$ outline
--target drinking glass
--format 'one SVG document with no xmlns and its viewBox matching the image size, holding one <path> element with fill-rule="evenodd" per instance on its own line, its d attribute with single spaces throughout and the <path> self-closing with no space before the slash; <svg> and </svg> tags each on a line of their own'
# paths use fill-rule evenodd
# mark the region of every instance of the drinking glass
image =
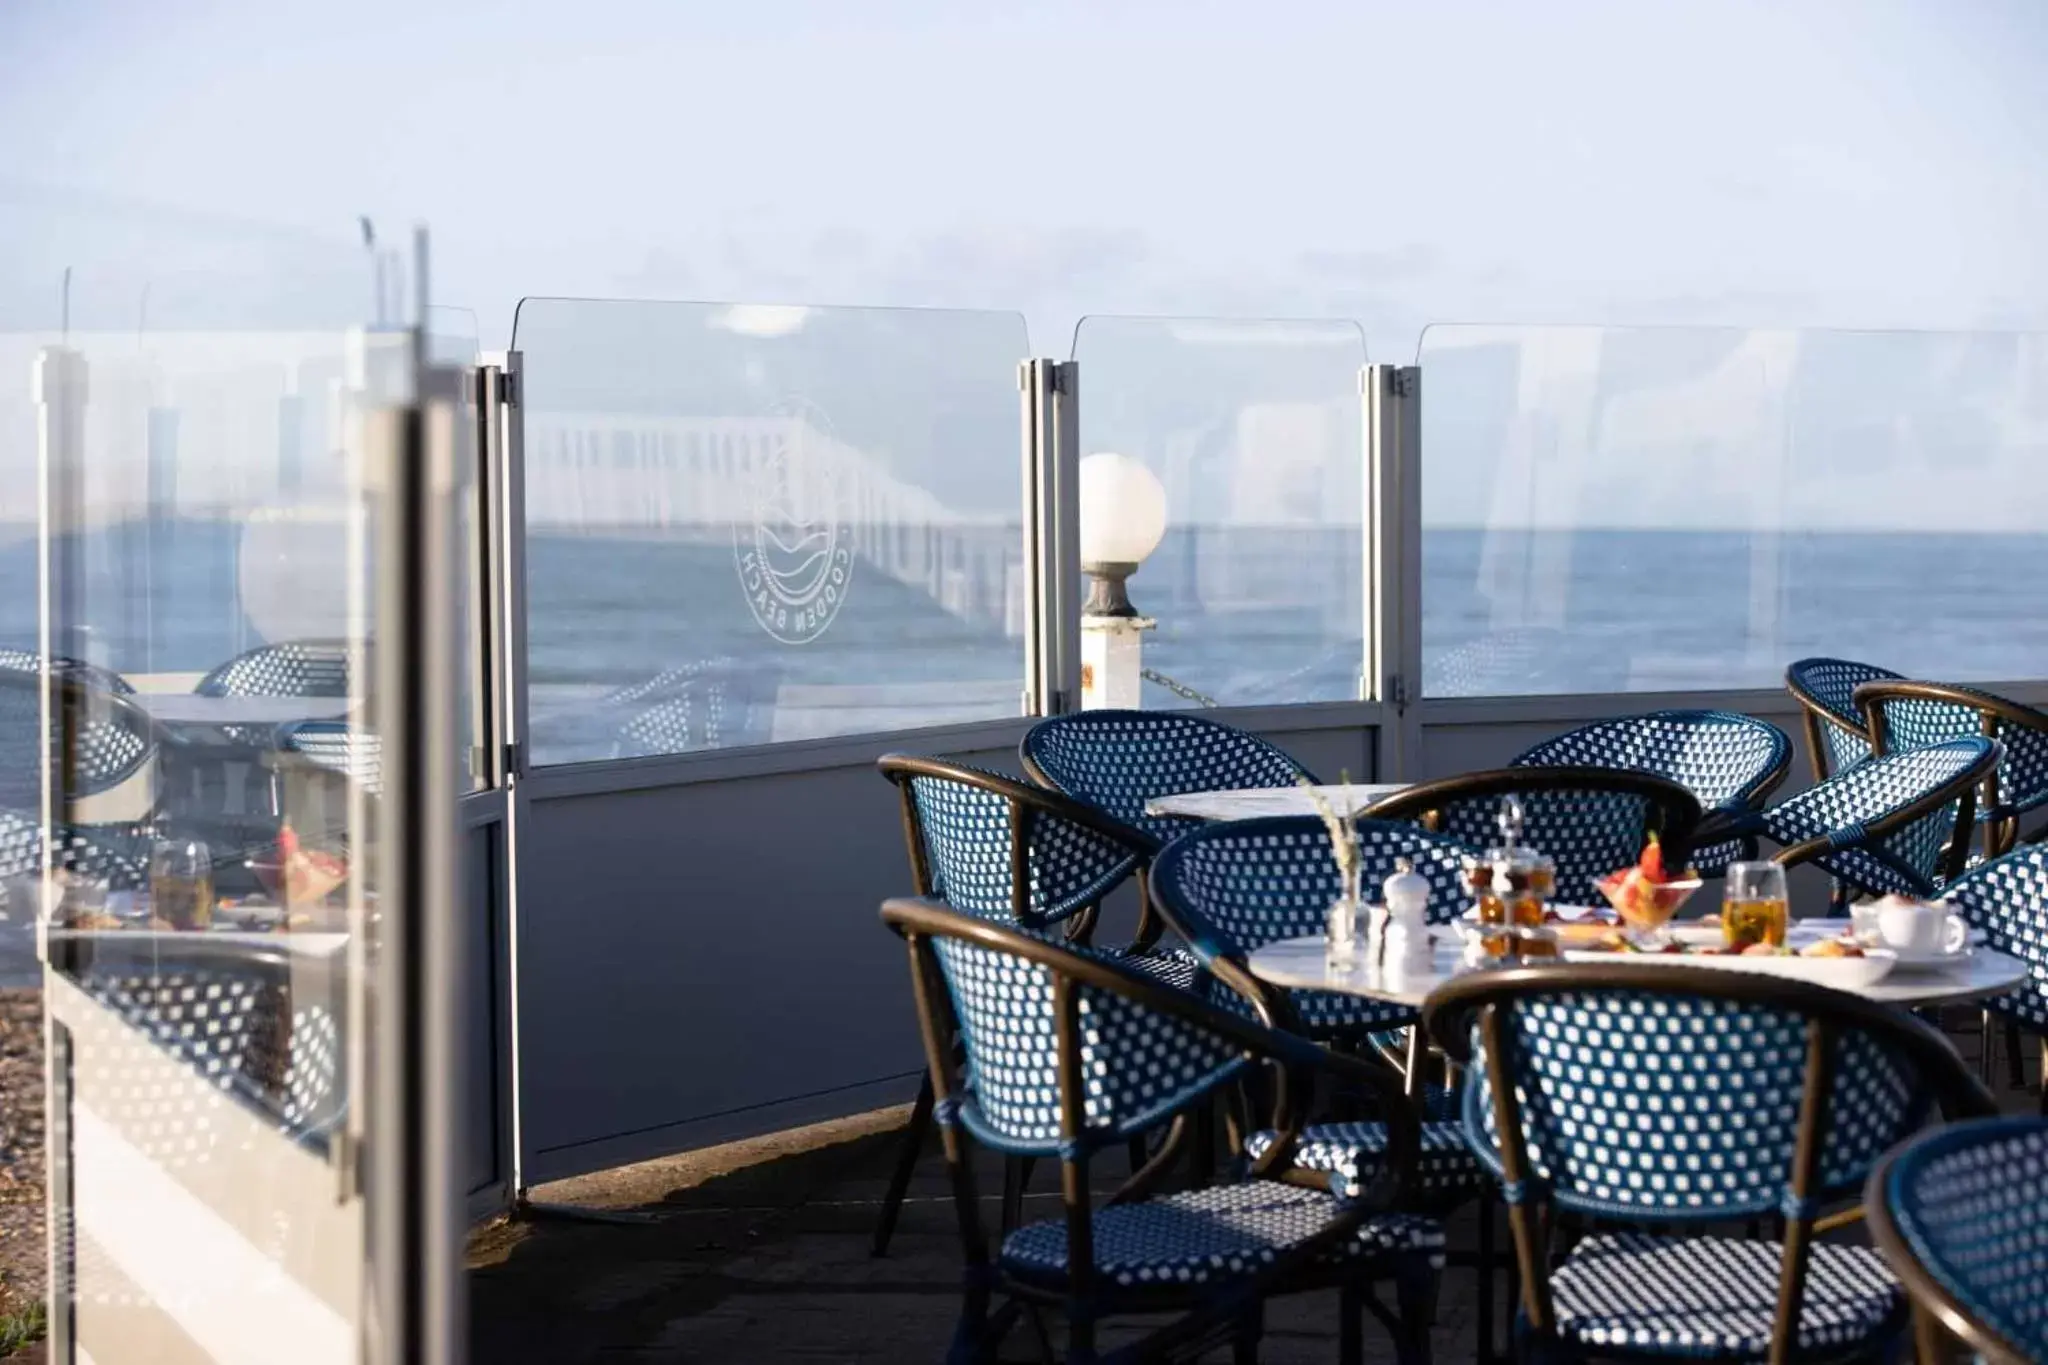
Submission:
<svg viewBox="0 0 2048 1365">
<path fill-rule="evenodd" d="M 1724 941 L 1730 948 L 1743 949 L 1759 943 L 1783 948 L 1788 930 L 1788 905 L 1785 870 L 1775 862 L 1736 862 L 1727 868 L 1722 919 Z"/>
<path fill-rule="evenodd" d="M 150 862 L 150 882 L 152 909 L 156 917 L 181 930 L 198 930 L 210 927 L 214 902 L 210 856 L 205 843 L 186 840 L 163 840 L 154 845 Z"/>
</svg>

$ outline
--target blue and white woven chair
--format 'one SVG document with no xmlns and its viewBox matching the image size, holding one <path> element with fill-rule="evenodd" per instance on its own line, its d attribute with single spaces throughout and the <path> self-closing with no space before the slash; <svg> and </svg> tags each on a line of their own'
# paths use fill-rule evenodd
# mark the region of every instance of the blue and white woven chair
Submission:
<svg viewBox="0 0 2048 1365">
<path fill-rule="evenodd" d="M 1699 800 L 1675 782 L 1651 773 L 1600 767 L 1526 766 L 1473 773 L 1419 784 L 1380 800 L 1364 813 L 1373 819 L 1413 821 L 1472 850 L 1498 844 L 1501 799 L 1513 794 L 1524 808 L 1523 842 L 1553 859 L 1556 871 L 1555 902 L 1570 905 L 1604 905 L 1595 883 L 1604 875 L 1637 862 L 1650 833 L 1658 834 L 1675 866 L 1689 855 L 1700 816 Z"/>
<path fill-rule="evenodd" d="M 1941 1339 L 1943 1328 L 1989 1365 L 2037 1365 L 2048 1360 L 2048 1296 L 2041 1291 L 2048 1276 L 2048 1119 L 2010 1118 L 1956 1124 L 1929 1133 L 1887 1156 L 1871 1175 L 1865 1197 L 1872 1239 L 1913 1300 L 1920 1361 L 1935 1362 L 1950 1356 Z"/>
<path fill-rule="evenodd" d="M 1866 683 L 1854 691 L 1876 753 L 1886 753 L 1920 747 L 1948 739 L 1978 735 L 2001 742 L 2004 754 L 1978 800 L 1977 821 L 1983 832 L 1983 855 L 1996 858 L 2022 840 L 2033 843 L 2048 837 L 2048 820 L 2022 834 L 2023 819 L 2048 807 L 2048 714 L 1983 690 L 1960 685 L 1902 681 Z"/>
<path fill-rule="evenodd" d="M 131 824 L 145 824 L 153 817 L 157 799 L 153 768 L 159 753 L 159 731 L 147 714 L 126 695 L 103 690 L 65 674 L 53 678 L 53 701 L 60 713 L 74 718 L 68 730 L 61 725 L 49 736 L 48 745 L 66 795 L 73 798 L 104 795 L 133 782 L 136 798 Z M 42 797 L 43 730 L 41 680 L 36 672 L 0 669 L 0 806 L 24 812 L 40 810 Z"/>
<path fill-rule="evenodd" d="M 1319 817 L 1262 818 L 1213 824 L 1192 831 L 1170 844 L 1155 861 L 1150 889 L 1164 919 L 1202 960 L 1210 975 L 1209 996 L 1218 1007 L 1252 1017 L 1272 1017 L 1291 1031 L 1356 1050 L 1375 1035 L 1417 1023 L 1416 1010 L 1350 995 L 1310 990 L 1281 990 L 1252 978 L 1246 958 L 1271 942 L 1324 933 L 1327 908 L 1344 893 L 1326 830 Z M 1433 923 L 1450 922 L 1468 903 L 1461 885 L 1464 847 L 1409 824 L 1362 820 L 1356 823 L 1363 886 L 1370 895 L 1406 858 L 1432 885 L 1428 915 Z M 1378 1176 L 1389 1142 L 1385 1123 L 1371 1119 L 1313 1123 L 1302 1130 L 1292 1158 L 1298 1168 L 1329 1172 L 1348 1190 L 1361 1189 Z M 1423 1208 L 1442 1212 L 1490 1191 L 1490 1183 L 1465 1142 L 1460 1123 L 1426 1114 L 1420 1128 L 1417 1196 Z M 1479 1221 L 1479 1337 L 1489 1351 L 1493 1342 L 1493 1220 L 1490 1200 Z M 1246 1152 L 1258 1157 L 1277 1135 L 1261 1130 L 1247 1139 Z"/>
<path fill-rule="evenodd" d="M 963 1309 L 949 1361 L 987 1361 L 1016 1315 L 1050 1308 L 1067 1316 L 1067 1360 L 1079 1362 L 1192 1359 L 1207 1345 L 1231 1341 L 1238 1361 L 1255 1360 L 1267 1297 L 1335 1285 L 1342 1295 L 1340 1358 L 1351 1365 L 1363 1359 L 1362 1310 L 1375 1311 L 1393 1332 L 1401 1365 L 1427 1362 L 1428 1320 L 1445 1239 L 1436 1219 L 1396 1212 L 1413 1174 L 1418 1124 L 1391 1069 L 1326 1050 L 1129 971 L 1123 965 L 927 901 L 891 900 L 882 919 L 906 939 L 966 1262 Z M 1386 1116 L 1391 1152 L 1376 1183 L 1360 1195 L 1333 1192 L 1325 1175 L 1293 1169 L 1289 1160 L 1299 1128 L 1291 1098 L 1320 1076 L 1370 1090 Z M 1280 1077 L 1270 1126 L 1282 1135 L 1236 1181 L 1172 1193 L 1156 1193 L 1191 1118 L 1263 1061 Z M 988 1252 L 967 1140 L 1008 1155 L 1059 1159 L 1065 1215 L 1018 1227 Z M 1092 1197 L 1090 1173 L 1098 1154 L 1160 1129 L 1168 1132 L 1158 1154 L 1102 1205 Z M 1107 1318 L 1164 1312 L 1176 1317 L 1117 1350 L 1097 1355 L 1097 1329 Z M 1397 1311 L 1386 1313 L 1368 1287 L 1386 1279 L 1395 1284 Z M 966 1060 L 956 1064 L 956 1033 Z"/>
<path fill-rule="evenodd" d="M 1596 722 L 1543 741 L 1512 760 L 1511 766 L 1582 766 L 1645 772 L 1671 779 L 1693 794 L 1707 813 L 1730 817 L 1756 810 L 1783 781 L 1790 766 L 1791 743 L 1782 731 L 1768 722 L 1742 714 L 1716 710 L 1669 710 Z M 1705 876 L 1719 876 L 1732 861 L 1753 855 L 1753 846 L 1733 840 L 1693 850 L 1691 864 Z"/>
<path fill-rule="evenodd" d="M 1424 1010 L 1433 1037 L 1467 1066 L 1463 1111 L 1468 1138 L 1501 1180 L 1523 1278 L 1518 1330 L 1528 1361 L 1644 1356 L 1785 1362 L 1880 1358 L 1906 1324 L 1905 1298 L 1875 1251 L 1814 1240 L 1832 1205 L 1854 1201 L 1881 1153 L 1923 1125 L 1938 1103 L 1951 1117 L 1993 1113 L 1992 1099 L 1939 1034 L 1906 1013 L 1800 981 L 1709 969 L 1620 962 L 1469 973 L 1437 989 Z M 1710 1235 L 1703 1225 L 1759 1218 L 1783 1214 L 1783 1242 Z M 1602 1224 L 1556 1261 L 1546 1239 L 1560 1213 Z M 1691 1229 L 1688 1236 L 1657 1233 L 1665 1224 Z"/>
<path fill-rule="evenodd" d="M 2007 1023 L 2010 1082 L 2015 1088 L 2025 1083 L 2019 1045 L 2020 1032 L 2048 1041 L 2048 845 L 2033 844 L 1971 868 L 1943 889 L 1942 897 L 1967 924 L 1984 932 L 1988 946 L 2029 964 L 2028 978 L 2012 991 L 1985 1001 L 1986 1030 L 1981 1055 L 1987 1077 L 1992 1050 L 1990 1024 L 1995 1017 Z M 2043 1113 L 2048 1113 L 2048 1069 L 2044 1071 L 2039 1103 Z"/>
<path fill-rule="evenodd" d="M 1124 958 L 1133 969 L 1183 991 L 1196 985 L 1198 960 L 1183 952 L 1154 950 L 1161 930 L 1143 885 L 1157 841 L 1074 799 L 1000 775 L 933 759 L 894 754 L 879 759 L 878 769 L 899 789 L 914 891 L 921 897 L 941 899 L 956 910 L 1020 928 L 1027 933 L 1086 944 L 1091 937 L 1102 898 L 1135 878 L 1142 910 L 1130 945 L 1109 954 Z M 928 1079 L 919 1092 L 875 1235 L 874 1254 L 886 1252 L 919 1151 L 929 1131 L 933 1098 Z M 1005 1207 L 1014 1211 L 1026 1171 L 1010 1171 Z"/>
<path fill-rule="evenodd" d="M 71 873 L 105 882 L 110 889 L 138 889 L 146 886 L 149 844 L 144 836 L 124 829 L 58 825 L 56 865 Z M 40 819 L 30 812 L 0 808 L 0 882 L 40 876 L 43 856 L 43 837 Z"/>
<path fill-rule="evenodd" d="M 1782 846 L 1773 860 L 1788 867 L 1812 862 L 1835 877 L 1838 901 L 1849 891 L 1931 897 L 1962 871 L 1968 857 L 1977 791 L 1994 773 L 2003 749 L 1997 742 L 1979 737 L 1952 740 L 1912 750 L 1874 756 L 1761 812 L 1710 823 L 1702 832 L 1702 840 L 1762 837 Z"/>
<path fill-rule="evenodd" d="M 57 656 L 52 659 L 55 672 L 91 687 L 119 695 L 132 695 L 136 689 L 117 671 L 72 658 Z M 37 674 L 41 670 L 42 656 L 30 650 L 0 648 L 0 670 Z"/>
<path fill-rule="evenodd" d="M 306 721 L 280 726 L 275 737 L 278 753 L 295 755 L 311 766 L 358 784 L 373 795 L 381 795 L 381 737 L 374 732 L 364 730 L 341 721 Z"/>
<path fill-rule="evenodd" d="M 1021 764 L 1034 781 L 1094 806 L 1127 825 L 1143 831 L 1164 844 L 1201 822 L 1146 814 L 1147 803 L 1159 797 L 1194 792 L 1287 787 L 1314 776 L 1283 751 L 1248 732 L 1188 713 L 1106 709 L 1079 712 L 1040 721 L 1029 730 L 1020 745 Z"/>
<path fill-rule="evenodd" d="M 1867 682 L 1899 679 L 1903 676 L 1879 666 L 1841 659 L 1817 657 L 1798 660 L 1788 667 L 1784 678 L 1788 690 L 1801 707 L 1809 755 L 1815 782 L 1825 781 L 1832 772 L 1844 771 L 1871 755 L 1871 746 L 1863 715 L 1854 700 L 1855 687 Z"/>
</svg>

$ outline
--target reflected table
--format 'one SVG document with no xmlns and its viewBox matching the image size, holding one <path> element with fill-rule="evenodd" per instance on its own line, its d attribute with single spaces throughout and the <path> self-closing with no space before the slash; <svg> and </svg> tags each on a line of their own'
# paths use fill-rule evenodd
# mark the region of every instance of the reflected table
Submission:
<svg viewBox="0 0 2048 1365">
<path fill-rule="evenodd" d="M 200 726 L 279 725 L 301 721 L 335 719 L 345 717 L 351 709 L 351 698 L 341 697 L 246 695 L 212 696 L 189 693 L 135 693 L 126 698 L 161 724 Z"/>
<path fill-rule="evenodd" d="M 1407 789 L 1411 783 L 1356 783 L 1318 786 L 1312 789 L 1300 786 L 1183 793 L 1158 797 L 1146 803 L 1145 814 L 1223 822 L 1272 816 L 1319 815 L 1311 790 L 1319 794 L 1340 817 L 1357 814 L 1385 797 Z"/>
<path fill-rule="evenodd" d="M 1330 963 L 1322 935 L 1276 941 L 1250 953 L 1247 965 L 1254 976 L 1271 984 L 1296 989 L 1320 990 L 1419 1007 L 1436 987 L 1461 974 L 1487 968 L 1466 963 L 1462 937 L 1448 926 L 1432 927 L 1433 959 L 1428 972 L 1406 972 L 1374 963 L 1362 942 L 1350 966 Z M 1882 980 L 1851 992 L 1874 1001 L 1907 1008 L 1977 1001 L 2005 994 L 2026 979 L 2029 970 L 2025 961 L 1979 946 L 1966 959 L 1945 965 L 1896 968 Z M 1615 954 L 1615 961 L 1632 960 L 1625 955 Z"/>
</svg>

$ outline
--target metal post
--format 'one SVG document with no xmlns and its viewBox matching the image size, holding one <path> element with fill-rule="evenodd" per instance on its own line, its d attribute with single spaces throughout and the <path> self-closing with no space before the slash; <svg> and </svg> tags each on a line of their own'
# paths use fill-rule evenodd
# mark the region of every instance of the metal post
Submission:
<svg viewBox="0 0 2048 1365">
<path fill-rule="evenodd" d="M 49 968 L 69 965 L 50 962 L 47 909 L 54 904 L 57 841 L 49 836 L 58 820 L 66 817 L 74 784 L 72 772 L 57 767 L 75 753 L 76 717 L 69 706 L 58 716 L 50 661 L 60 652 L 71 653 L 68 635 L 76 625 L 77 555 L 88 366 L 82 354 L 64 347 L 46 347 L 33 366 L 38 428 L 38 559 L 41 734 L 60 734 L 59 745 L 39 744 L 41 775 L 41 859 L 35 935 L 38 956 Z M 48 1109 L 46 1179 L 48 1285 L 51 1298 L 48 1359 L 68 1364 L 74 1357 L 75 1239 L 64 1233 L 75 1226 L 70 1121 L 73 1078 L 69 1030 L 45 1013 L 45 1091 Z"/>
<path fill-rule="evenodd" d="M 1378 770 L 1381 781 L 1416 780 L 1421 774 L 1421 562 L 1420 435 L 1421 377 L 1419 368 L 1374 363 L 1360 370 L 1367 446 L 1366 517 L 1370 571 L 1365 617 L 1371 699 L 1384 703 Z"/>
<path fill-rule="evenodd" d="M 1078 366 L 1073 362 L 1037 358 L 1020 364 L 1023 417 L 1024 564 L 1027 578 L 1025 714 L 1051 716 L 1076 709 L 1082 693 L 1080 617 Z"/>
<path fill-rule="evenodd" d="M 387 1349 L 430 1365 L 459 1359 L 465 1342 L 458 1257 L 465 1226 L 456 1168 L 462 1125 L 455 1101 L 464 1054 L 452 969 L 462 932 L 458 914 L 458 833 L 453 811 L 459 771 L 449 700 L 455 683 L 453 636 L 461 560 L 454 511 L 459 479 L 456 432 L 457 372 L 423 370 L 416 406 L 372 414 L 370 450 L 378 491 L 376 586 L 379 632 L 373 712 L 381 738 L 385 784 L 380 821 L 382 912 L 374 1027 L 374 1148 L 381 1158 L 368 1177 L 375 1360 Z"/>
</svg>

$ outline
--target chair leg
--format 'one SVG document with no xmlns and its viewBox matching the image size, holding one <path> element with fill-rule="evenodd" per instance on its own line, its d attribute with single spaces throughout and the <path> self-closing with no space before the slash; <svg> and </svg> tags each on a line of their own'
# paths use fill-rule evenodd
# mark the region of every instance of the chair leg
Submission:
<svg viewBox="0 0 2048 1365">
<path fill-rule="evenodd" d="M 1253 1304 L 1240 1320 L 1232 1339 L 1232 1365 L 1258 1365 L 1259 1346 L 1263 1331 L 1263 1302 Z"/>
<path fill-rule="evenodd" d="M 1034 1163 L 1032 1158 L 1011 1156 L 1004 1159 L 1000 1215 L 1000 1232 L 1006 1235 L 1021 1225 L 1022 1199 Z"/>
<path fill-rule="evenodd" d="M 2010 1087 L 2014 1089 L 2023 1089 L 2026 1083 L 2021 1034 L 2017 1020 L 2006 1019 L 2004 1029 Z"/>
<path fill-rule="evenodd" d="M 1988 1087 L 1991 1083 L 1994 1060 L 1995 1027 L 1992 1013 L 1987 1009 L 1980 1011 L 1980 1042 L 1979 1079 Z"/>
<path fill-rule="evenodd" d="M 1396 1277 L 1397 1317 L 1401 1330 L 1395 1347 L 1397 1365 L 1429 1365 L 1431 1357 L 1430 1329 L 1436 1291 L 1437 1273 L 1423 1256 L 1406 1258 Z"/>
<path fill-rule="evenodd" d="M 1204 1188 L 1214 1179 L 1217 1145 L 1216 1102 L 1213 1098 L 1204 1102 L 1196 1113 L 1190 1149 L 1191 1174 L 1190 1187 Z"/>
<path fill-rule="evenodd" d="M 1477 1202 L 1477 1227 L 1475 1277 L 1477 1285 L 1477 1358 L 1481 1365 L 1493 1365 L 1497 1361 L 1494 1288 L 1496 1200 L 1490 1184 L 1481 1193 Z"/>
<path fill-rule="evenodd" d="M 1341 1285 L 1339 1307 L 1339 1365 L 1363 1365 L 1363 1318 L 1365 1311 L 1362 1295 L 1356 1279 L 1346 1278 Z"/>
<path fill-rule="evenodd" d="M 886 1191 L 871 1247 L 871 1254 L 877 1258 L 886 1255 L 917 1163 L 932 1125 L 934 1093 L 928 1072 L 921 1083 L 908 1124 L 900 1141 L 897 1162 Z"/>
</svg>

